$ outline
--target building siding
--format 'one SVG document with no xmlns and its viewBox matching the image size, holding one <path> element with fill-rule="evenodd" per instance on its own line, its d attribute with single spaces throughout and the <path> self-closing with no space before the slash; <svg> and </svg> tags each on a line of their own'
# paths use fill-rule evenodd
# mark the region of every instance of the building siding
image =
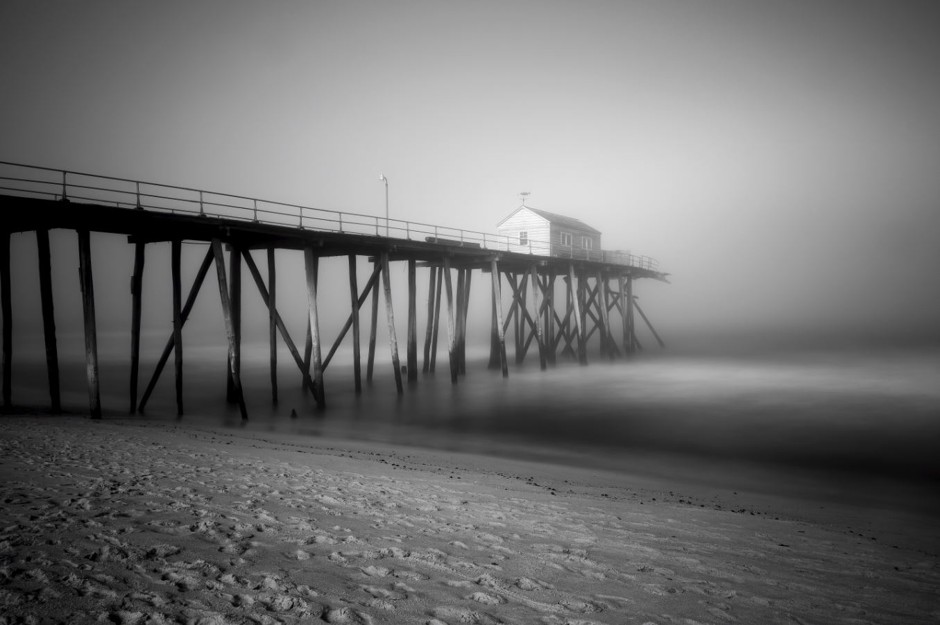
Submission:
<svg viewBox="0 0 940 625">
<path fill-rule="evenodd" d="M 498 227 L 498 233 L 506 238 L 505 242 L 507 251 L 545 255 L 550 253 L 551 224 L 546 219 L 527 210 L 523 209 L 512 215 Z M 519 236 L 522 231 L 527 232 L 528 244 L 520 245 Z"/>
<path fill-rule="evenodd" d="M 599 233 L 576 228 L 569 225 L 561 226 L 532 211 L 526 207 L 522 207 L 498 225 L 498 233 L 503 236 L 507 251 L 583 259 L 602 259 L 601 237 Z M 571 246 L 562 245 L 562 233 L 571 234 Z M 524 245 L 519 243 L 521 231 L 527 233 L 528 242 Z M 587 250 L 582 243 L 584 238 L 591 240 L 591 247 Z"/>
</svg>

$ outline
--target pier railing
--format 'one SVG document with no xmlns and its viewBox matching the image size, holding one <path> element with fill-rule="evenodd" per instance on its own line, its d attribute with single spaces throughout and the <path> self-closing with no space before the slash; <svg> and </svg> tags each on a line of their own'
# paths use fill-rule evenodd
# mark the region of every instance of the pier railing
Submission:
<svg viewBox="0 0 940 625">
<path fill-rule="evenodd" d="M 110 205 L 131 210 L 143 210 L 221 218 L 320 231 L 433 242 L 499 251 L 509 251 L 603 262 L 658 271 L 657 261 L 649 257 L 633 255 L 627 252 L 564 247 L 545 241 L 529 240 L 526 245 L 520 246 L 517 238 L 504 235 L 396 219 L 387 219 L 381 216 L 344 212 L 199 189 L 0 161 L 0 193 L 11 195 Z"/>
</svg>

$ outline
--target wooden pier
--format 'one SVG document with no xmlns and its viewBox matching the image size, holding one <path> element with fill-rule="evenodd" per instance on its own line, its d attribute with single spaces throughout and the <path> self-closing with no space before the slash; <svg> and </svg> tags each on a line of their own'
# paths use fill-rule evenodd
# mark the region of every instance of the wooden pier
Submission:
<svg viewBox="0 0 940 625">
<path fill-rule="evenodd" d="M 633 296 L 634 281 L 644 278 L 667 280 L 650 258 L 593 250 L 581 257 L 516 253 L 499 235 L 313 208 L 180 187 L 0 162 L 0 295 L 3 323 L 3 406 L 12 407 L 13 336 L 10 247 L 12 234 L 36 233 L 43 328 L 51 410 L 61 409 L 49 238 L 50 229 L 69 229 L 77 232 L 89 410 L 93 419 L 101 417 L 96 330 L 94 275 L 91 259 L 91 232 L 125 235 L 134 249 L 131 301 L 129 412 L 143 412 L 171 355 L 173 359 L 177 413 L 183 415 L 184 349 L 181 333 L 209 270 L 215 265 L 228 348 L 227 397 L 248 418 L 241 379 L 242 266 L 246 267 L 268 311 L 272 402 L 278 403 L 277 342 L 281 337 L 319 409 L 327 406 L 324 372 L 351 331 L 355 393 L 362 392 L 360 311 L 371 300 L 365 379 L 373 379 L 381 296 L 384 301 L 392 366 L 398 394 L 418 382 L 419 372 L 434 373 L 443 314 L 451 382 L 466 374 L 466 344 L 472 278 L 476 272 L 489 278 L 492 294 L 489 366 L 509 376 L 506 341 L 511 334 L 516 364 L 534 351 L 543 370 L 565 357 L 587 365 L 587 342 L 598 334 L 602 358 L 624 358 L 642 349 L 636 334 L 635 313 L 647 324 L 659 345 L 664 345 Z M 172 323 L 166 345 L 139 400 L 141 311 L 147 245 L 171 245 Z M 293 340 L 278 311 L 275 249 L 302 252 L 305 276 L 307 331 L 303 347 Z M 320 258 L 347 256 L 349 299 L 322 296 L 318 291 Z M 407 263 L 407 321 L 405 363 L 402 367 L 393 302 L 392 263 Z M 206 252 L 184 301 L 181 274 L 182 242 L 206 243 Z M 427 277 L 429 292 L 422 364 L 418 363 L 417 285 L 419 268 Z M 348 305 L 349 315 L 332 343 L 321 333 L 320 308 Z M 360 256 L 369 259 L 372 269 L 360 291 L 357 265 Z M 267 276 L 261 275 L 254 255 L 266 254 Z"/>
</svg>

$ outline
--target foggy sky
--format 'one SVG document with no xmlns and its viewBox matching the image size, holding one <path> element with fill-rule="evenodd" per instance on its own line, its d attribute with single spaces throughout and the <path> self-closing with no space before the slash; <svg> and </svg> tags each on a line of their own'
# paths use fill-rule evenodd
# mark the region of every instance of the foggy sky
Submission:
<svg viewBox="0 0 940 625">
<path fill-rule="evenodd" d="M 637 293 L 666 336 L 709 332 L 851 330 L 871 337 L 905 330 L 938 336 L 940 297 L 934 274 L 940 263 L 940 18 L 933 2 L 624 2 L 96 2 L 71 3 L 6 0 L 0 6 L 0 160 L 175 184 L 367 214 L 384 215 L 383 173 L 389 178 L 391 217 L 492 232 L 498 220 L 519 205 L 518 192 L 531 191 L 529 205 L 578 217 L 603 232 L 603 246 L 656 257 L 674 284 L 642 283 Z M 130 270 L 128 247 L 112 236 L 95 268 L 125 301 Z M 15 288 L 32 293 L 33 241 L 14 243 Z M 75 242 L 56 235 L 57 282 L 74 290 Z M 112 311 L 100 306 L 99 316 L 125 317 L 129 303 Z M 68 292 L 57 303 L 57 316 L 70 316 Z M 169 328 L 165 315 L 149 322 Z M 300 306 L 302 281 L 294 281 Z M 200 253 L 186 251 L 192 265 Z"/>
</svg>

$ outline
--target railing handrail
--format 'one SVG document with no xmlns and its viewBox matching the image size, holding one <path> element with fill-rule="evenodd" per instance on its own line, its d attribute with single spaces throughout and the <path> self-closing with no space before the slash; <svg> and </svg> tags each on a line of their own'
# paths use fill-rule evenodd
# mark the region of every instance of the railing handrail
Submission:
<svg viewBox="0 0 940 625">
<path fill-rule="evenodd" d="M 483 249 L 535 253 L 534 248 L 544 252 L 546 256 L 558 256 L 581 260 L 593 260 L 657 271 L 658 264 L 654 259 L 625 252 L 560 246 L 551 241 L 529 239 L 526 245 L 518 245 L 518 239 L 504 234 L 470 230 L 359 213 L 340 211 L 203 189 L 4 161 L 0 161 L 1 166 L 48 172 L 56 175 L 57 180 L 0 175 L 0 181 L 39 186 L 33 189 L 0 185 L 0 190 L 66 199 L 79 202 L 113 203 L 121 208 L 147 209 L 163 212 L 195 214 L 277 225 L 328 231 L 364 234 L 367 229 L 370 236 L 381 236 L 381 226 L 387 225 L 390 232 L 405 233 L 408 240 L 416 234 L 427 239 L 455 240 L 459 244 L 477 244 Z M 132 190 L 69 182 L 69 176 L 132 184 Z M 190 197 L 141 192 L 150 189 L 162 189 L 194 194 Z M 117 196 L 108 200 L 78 193 L 97 193 Z M 219 210 L 243 211 L 246 215 L 221 213 Z M 337 228 L 326 229 L 323 225 L 333 223 Z M 159 205 L 155 202 L 177 205 Z M 235 201 L 248 203 L 243 206 Z M 271 210 L 277 208 L 291 211 Z"/>
</svg>

